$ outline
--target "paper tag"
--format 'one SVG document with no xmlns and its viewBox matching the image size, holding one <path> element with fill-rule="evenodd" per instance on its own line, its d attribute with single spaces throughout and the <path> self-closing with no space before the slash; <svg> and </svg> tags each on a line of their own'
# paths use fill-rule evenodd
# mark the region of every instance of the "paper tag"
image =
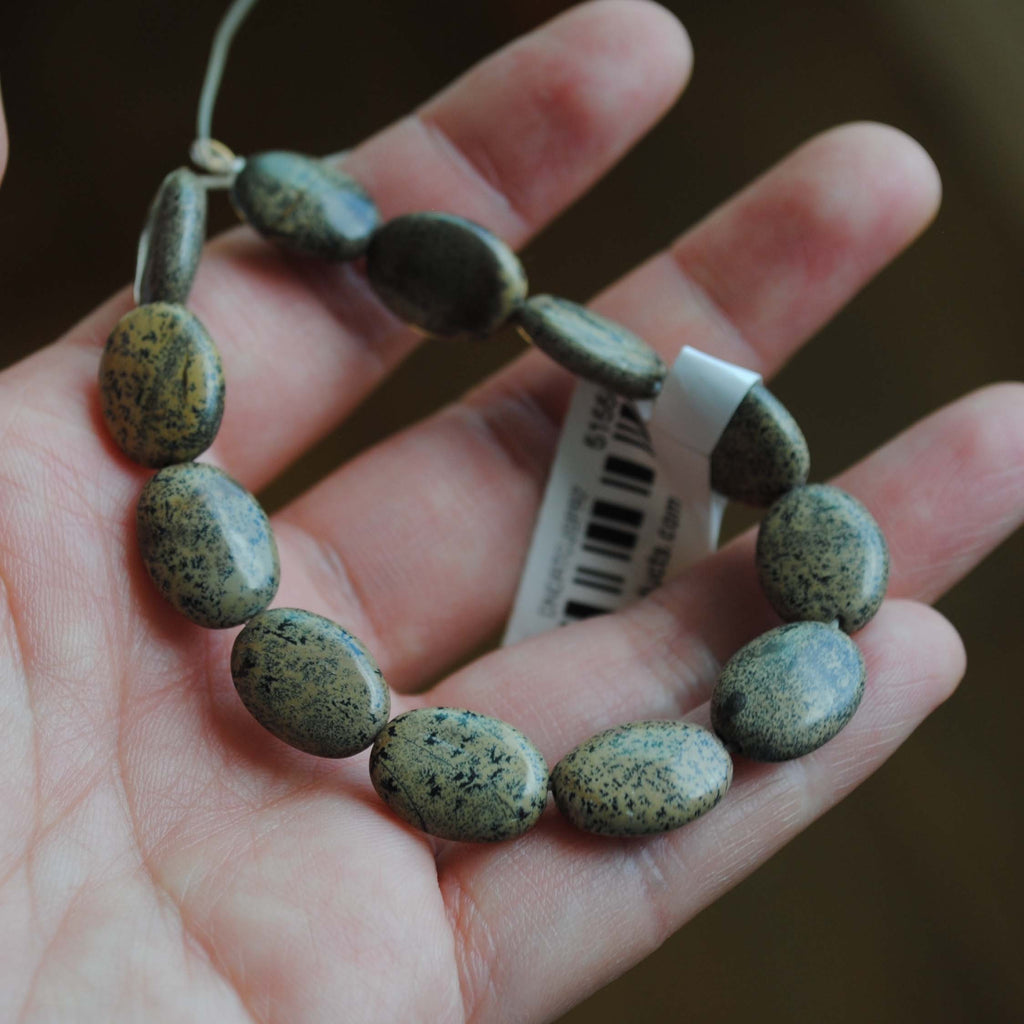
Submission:
<svg viewBox="0 0 1024 1024">
<path fill-rule="evenodd" d="M 656 402 L 631 403 L 589 382 L 577 383 L 538 517 L 513 610 L 502 642 L 507 645 L 560 625 L 612 611 L 650 591 L 716 548 L 725 500 L 710 490 L 708 456 L 747 391 L 762 378 L 756 374 L 688 347 L 680 353 Z"/>
</svg>

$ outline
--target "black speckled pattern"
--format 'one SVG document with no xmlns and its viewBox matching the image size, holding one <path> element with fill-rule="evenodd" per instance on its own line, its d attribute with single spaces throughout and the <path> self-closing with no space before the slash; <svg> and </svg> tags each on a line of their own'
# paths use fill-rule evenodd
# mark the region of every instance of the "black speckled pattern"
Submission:
<svg viewBox="0 0 1024 1024">
<path fill-rule="evenodd" d="M 832 739 L 851 719 L 864 695 L 865 665 L 856 643 L 836 627 L 817 622 L 802 622 L 772 629 L 738 651 L 724 667 L 714 689 L 711 703 L 712 725 L 731 751 L 757 761 L 780 761 L 801 757 Z"/>
<path fill-rule="evenodd" d="M 187 300 L 200 259 L 205 238 L 207 206 L 207 191 L 188 168 L 179 168 L 166 176 L 152 203 L 144 231 L 146 242 L 145 256 L 139 280 L 139 303 L 167 302 L 184 304 Z"/>
<path fill-rule="evenodd" d="M 367 270 L 370 282 L 383 303 L 397 317 L 431 335 L 442 337 L 468 336 L 483 338 L 500 328 L 527 294 L 527 280 L 520 262 L 508 246 L 485 228 L 454 215 L 427 212 L 403 215 L 385 224 L 374 236 L 367 254 Z"/>
<path fill-rule="evenodd" d="M 100 363 L 99 382 L 102 412 L 107 426 L 118 445 L 131 459 L 147 467 L 157 468 L 191 460 L 207 449 L 217 434 L 224 410 L 225 382 L 219 352 L 200 321 L 181 305 L 156 303 L 136 308 L 120 320 L 109 337 Z"/>
<path fill-rule="evenodd" d="M 523 337 L 574 374 L 607 388 L 624 397 L 636 399 L 651 398 L 658 394 L 667 371 L 664 362 L 649 345 L 623 327 L 571 301 L 546 295 L 528 298 L 513 314 L 515 324 Z"/>
<path fill-rule="evenodd" d="M 298 609 L 273 609 L 257 614 L 235 640 L 231 662 L 232 677 L 242 702 L 259 723 L 290 746 L 321 757 L 340 758 L 351 756 L 369 746 L 387 722 L 390 711 L 390 692 L 373 657 L 356 637 L 326 618 Z"/>
<path fill-rule="evenodd" d="M 370 775 L 375 790 L 395 814 L 418 829 L 441 838 L 467 842 L 488 842 L 516 838 L 534 825 L 545 808 L 549 773 L 543 757 L 523 734 L 507 723 L 467 710 L 448 708 L 427 708 L 408 712 L 393 719 L 378 736 L 370 757 Z"/>
<path fill-rule="evenodd" d="M 660 833 L 681 827 L 714 807 L 728 791 L 732 778 L 732 761 L 723 746 L 711 732 L 688 722 L 655 720 L 635 722 L 609 729 L 590 738 L 562 759 L 552 771 L 551 786 L 558 809 L 576 827 L 596 834 L 612 836 L 636 836 Z"/>
<path fill-rule="evenodd" d="M 279 585 L 279 563 L 276 543 L 266 515 L 256 499 L 238 483 L 217 468 L 199 462 L 167 467 L 155 475 L 142 491 L 137 510 L 138 539 L 144 565 L 160 592 L 173 606 L 197 624 L 209 628 L 226 628 L 244 623 L 271 602 Z"/>
<path fill-rule="evenodd" d="M 814 620 L 829 623 L 837 620 L 846 633 L 856 632 L 872 618 L 882 602 L 888 582 L 889 560 L 887 543 L 877 523 L 863 505 L 845 492 L 827 485 L 812 485 L 792 490 L 773 505 L 760 525 L 757 542 L 756 560 L 760 582 L 772 606 L 784 620 Z"/>
<path fill-rule="evenodd" d="M 378 210 L 366 190 L 352 177 L 320 160 L 297 153 L 274 151 L 248 156 L 231 189 L 231 200 L 239 215 L 263 235 L 290 248 L 328 260 L 341 261 L 354 259 L 364 252 L 379 222 Z"/>
<path fill-rule="evenodd" d="M 762 385 L 758 384 L 751 388 L 730 420 L 711 455 L 711 485 L 714 490 L 730 499 L 766 508 L 788 491 L 806 483 L 810 467 L 809 449 L 799 426 L 783 404 Z"/>
</svg>

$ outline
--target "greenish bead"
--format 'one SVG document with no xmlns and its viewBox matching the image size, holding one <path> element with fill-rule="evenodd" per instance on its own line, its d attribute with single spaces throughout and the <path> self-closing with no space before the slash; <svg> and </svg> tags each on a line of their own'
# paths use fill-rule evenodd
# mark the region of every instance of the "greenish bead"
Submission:
<svg viewBox="0 0 1024 1024">
<path fill-rule="evenodd" d="M 828 742 L 850 721 L 862 698 L 866 676 L 864 662 L 856 643 L 838 628 L 818 622 L 801 622 L 775 628 L 752 641 L 735 654 L 723 668 L 713 692 L 711 704 L 712 727 L 732 751 L 757 761 L 780 761 L 801 757 Z"/>
<path fill-rule="evenodd" d="M 527 280 L 520 261 L 506 244 L 481 226 L 454 215 L 428 212 L 403 215 L 388 222 L 375 234 L 367 253 L 367 273 L 374 290 L 389 310 L 399 318 L 429 334 L 440 337 L 468 336 L 484 338 L 502 326 L 527 293 Z"/>
<path fill-rule="evenodd" d="M 370 778 L 377 793 L 397 816 L 418 829 L 438 837 L 465 842 L 488 842 L 515 838 L 536 824 L 546 805 L 548 770 L 542 756 L 521 732 L 504 722 L 470 711 L 451 708 L 427 708 L 410 711 L 393 719 L 378 736 L 370 757 Z"/>
<path fill-rule="evenodd" d="M 325 617 L 297 609 L 272 609 L 253 616 L 234 642 L 231 661 L 232 680 L 243 703 L 257 721 L 277 737 L 295 748 L 321 757 L 345 758 L 368 747 L 387 723 L 391 695 L 373 656 L 356 637 Z"/>
<path fill-rule="evenodd" d="M 137 507 L 137 534 L 143 563 L 161 594 L 180 612 L 199 625 L 209 628 L 228 628 L 245 622 L 271 603 L 279 584 L 279 556 L 269 521 L 256 499 L 236 481 L 215 467 L 199 463 L 187 463 L 163 468 L 145 486 Z"/>
<path fill-rule="evenodd" d="M 151 205 L 144 231 L 138 282 L 138 301 L 142 304 L 161 302 L 185 304 L 200 260 L 205 239 L 207 204 L 206 188 L 188 168 L 179 168 L 166 176 Z"/>
<path fill-rule="evenodd" d="M 271 151 L 248 157 L 231 188 L 231 200 L 240 216 L 264 236 L 298 251 L 332 261 L 351 260 L 363 254 L 379 222 L 377 208 L 367 192 L 354 178 L 318 159 L 293 152 Z"/>
<path fill-rule="evenodd" d="M 851 634 L 865 625 L 876 614 L 887 589 L 889 566 L 888 546 L 877 522 L 859 501 L 837 488 L 827 485 L 809 485 L 789 491 L 772 506 L 760 525 L 755 559 L 762 588 L 773 607 L 784 620 L 838 621 L 842 629 Z"/>
<path fill-rule="evenodd" d="M 113 437 L 124 453 L 143 466 L 157 468 L 194 459 L 210 446 L 217 434 L 224 410 L 225 382 L 219 351 L 199 320 L 182 306 L 168 303 L 154 303 L 133 309 L 120 320 L 108 338 L 100 363 L 99 384 L 102 414 Z"/>
<path fill-rule="evenodd" d="M 730 499 L 766 508 L 791 489 L 805 485 L 810 468 L 809 449 L 798 424 L 782 403 L 766 388 L 758 383 L 747 393 L 727 425 L 710 457 L 711 485 L 714 490 Z"/>
<path fill-rule="evenodd" d="M 651 398 L 658 394 L 667 371 L 664 362 L 650 346 L 620 325 L 570 301 L 546 295 L 527 298 L 514 312 L 514 321 L 523 337 L 573 373 L 627 398 L 638 399 Z"/>
<path fill-rule="evenodd" d="M 714 807 L 728 791 L 732 778 L 732 761 L 723 746 L 711 732 L 689 722 L 656 720 L 635 722 L 609 729 L 585 741 L 557 764 L 551 775 L 551 789 L 559 810 L 574 826 L 586 831 L 607 836 L 638 836 L 664 832 L 681 827 Z"/>
</svg>

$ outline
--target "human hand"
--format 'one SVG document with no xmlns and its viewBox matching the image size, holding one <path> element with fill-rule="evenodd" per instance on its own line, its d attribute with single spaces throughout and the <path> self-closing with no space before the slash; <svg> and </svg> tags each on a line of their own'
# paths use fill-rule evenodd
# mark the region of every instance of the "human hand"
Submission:
<svg viewBox="0 0 1024 1024">
<path fill-rule="evenodd" d="M 364 758 L 322 763 L 284 748 L 248 719 L 227 679 L 229 635 L 200 632 L 161 604 L 139 564 L 131 522 L 145 474 L 118 454 L 99 419 L 95 380 L 101 344 L 130 301 L 121 294 L 49 349 L 0 376 L 0 578 L 5 605 L 0 653 L 6 759 L 0 844 L 3 1008 L 31 1019 L 542 1020 L 558 1012 L 642 956 L 875 769 L 960 677 L 963 651 L 948 624 L 917 602 L 932 600 L 1014 527 L 1021 510 L 1021 389 L 990 389 L 928 419 L 839 481 L 866 502 L 886 530 L 893 552 L 892 598 L 858 639 L 869 663 L 868 695 L 847 731 L 816 754 L 781 767 L 738 763 L 735 785 L 720 809 L 675 834 L 636 843 L 581 836 L 551 814 L 524 840 L 494 848 L 438 844 L 395 821 L 370 790 Z M 278 601 L 334 617 L 368 643 L 396 692 L 411 693 L 489 635 L 508 610 L 571 380 L 541 357 L 528 356 L 459 404 L 367 453 L 280 514 L 276 523 L 285 582 Z M 477 71 L 430 106 L 353 152 L 346 165 L 391 213 L 441 207 L 476 219 L 518 244 L 582 190 L 665 108 L 685 76 L 689 50 L 671 19 L 647 5 L 614 3 L 577 10 Z M 926 223 L 939 197 L 934 168 L 915 145 L 891 130 L 860 125 L 820 137 L 597 302 L 670 357 L 686 342 L 769 373 Z M 210 458 L 255 490 L 350 410 L 416 342 L 377 306 L 357 273 L 292 260 L 241 230 L 211 244 L 191 304 L 221 347 L 229 384 L 228 415 Z M 632 609 L 484 657 L 423 696 L 398 696 L 394 713 L 423 704 L 463 704 L 516 723 L 552 762 L 593 731 L 630 719 L 700 713 L 721 660 L 773 621 L 755 580 L 748 536 Z"/>
</svg>

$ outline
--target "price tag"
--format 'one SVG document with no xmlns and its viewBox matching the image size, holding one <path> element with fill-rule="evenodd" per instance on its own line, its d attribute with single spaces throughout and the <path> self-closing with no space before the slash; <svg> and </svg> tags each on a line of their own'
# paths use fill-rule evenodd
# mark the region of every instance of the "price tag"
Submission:
<svg viewBox="0 0 1024 1024">
<path fill-rule="evenodd" d="M 746 392 L 761 379 L 757 374 L 687 347 L 681 352 L 655 402 L 631 403 L 589 382 L 577 383 L 560 439 L 503 644 L 510 644 L 551 628 L 612 611 L 645 594 L 717 547 L 725 499 L 711 491 L 708 457 Z"/>
</svg>

